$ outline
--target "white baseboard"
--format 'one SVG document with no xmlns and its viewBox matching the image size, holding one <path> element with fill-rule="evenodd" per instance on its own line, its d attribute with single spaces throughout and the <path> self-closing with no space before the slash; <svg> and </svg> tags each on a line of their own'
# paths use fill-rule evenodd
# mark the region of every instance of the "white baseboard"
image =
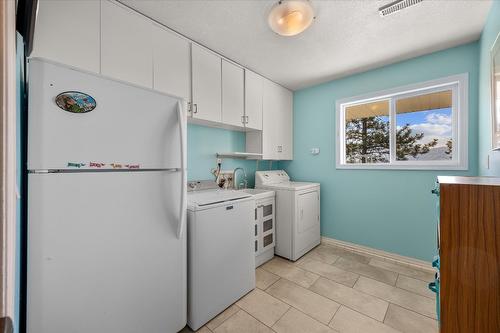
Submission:
<svg viewBox="0 0 500 333">
<path fill-rule="evenodd" d="M 322 244 L 331 245 L 346 249 L 350 251 L 371 256 L 379 259 L 420 269 L 432 272 L 436 271 L 432 267 L 431 263 L 429 262 L 388 252 L 364 246 L 348 242 L 326 237 L 322 236 Z"/>
</svg>

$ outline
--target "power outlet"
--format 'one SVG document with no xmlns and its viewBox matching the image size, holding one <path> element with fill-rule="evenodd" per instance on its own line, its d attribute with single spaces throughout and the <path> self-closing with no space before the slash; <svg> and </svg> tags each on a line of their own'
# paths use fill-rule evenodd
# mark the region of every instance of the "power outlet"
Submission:
<svg viewBox="0 0 500 333">
<path fill-rule="evenodd" d="M 320 148 L 311 148 L 310 151 L 311 154 L 314 155 L 318 155 L 320 152 Z"/>
</svg>

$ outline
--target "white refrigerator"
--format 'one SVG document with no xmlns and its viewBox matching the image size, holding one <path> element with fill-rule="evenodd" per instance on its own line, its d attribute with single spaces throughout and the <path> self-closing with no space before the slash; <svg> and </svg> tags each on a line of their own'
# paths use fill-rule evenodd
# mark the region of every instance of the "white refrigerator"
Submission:
<svg viewBox="0 0 500 333">
<path fill-rule="evenodd" d="M 186 123 L 183 100 L 39 59 L 31 59 L 29 63 L 28 176 L 27 307 L 27 333 L 138 333 L 168 333 L 180 331 L 186 324 L 187 281 L 186 224 Z"/>
</svg>

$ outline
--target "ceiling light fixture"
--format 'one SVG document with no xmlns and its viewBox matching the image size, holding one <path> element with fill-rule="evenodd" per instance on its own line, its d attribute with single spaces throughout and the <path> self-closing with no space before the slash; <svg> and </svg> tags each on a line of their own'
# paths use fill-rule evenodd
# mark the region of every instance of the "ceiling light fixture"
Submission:
<svg viewBox="0 0 500 333">
<path fill-rule="evenodd" d="M 379 13 L 381 17 L 383 17 L 397 12 L 401 10 L 417 4 L 423 1 L 424 0 L 397 0 L 379 8 Z"/>
<path fill-rule="evenodd" d="M 269 25 L 273 31 L 282 36 L 294 36 L 306 30 L 311 24 L 314 19 L 314 11 L 309 0 L 281 0 L 273 6 L 269 13 L 268 20 Z"/>
</svg>

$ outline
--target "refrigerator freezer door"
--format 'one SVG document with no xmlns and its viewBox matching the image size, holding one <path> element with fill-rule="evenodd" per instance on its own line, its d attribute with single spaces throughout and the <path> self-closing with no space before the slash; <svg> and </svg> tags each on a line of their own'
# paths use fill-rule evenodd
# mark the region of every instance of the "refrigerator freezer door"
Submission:
<svg viewBox="0 0 500 333">
<path fill-rule="evenodd" d="M 33 170 L 61 169 L 74 168 L 80 169 L 91 168 L 140 168 L 144 169 L 181 168 L 181 151 L 179 119 L 177 110 L 179 100 L 163 94 L 111 80 L 98 75 L 90 74 L 36 59 L 31 59 L 29 65 L 29 104 L 28 169 Z M 81 92 L 95 98 L 96 108 L 86 113 L 74 113 L 63 110 L 56 103 L 56 96 L 67 91 Z"/>
<path fill-rule="evenodd" d="M 180 331 L 186 323 L 186 276 L 187 272 L 186 233 L 177 238 L 181 172 L 133 172 L 70 173 L 62 174 L 29 174 L 28 232 L 27 333 L 109 333 L 113 332 L 128 333 L 146 332 L 151 333 L 168 333 Z"/>
</svg>

